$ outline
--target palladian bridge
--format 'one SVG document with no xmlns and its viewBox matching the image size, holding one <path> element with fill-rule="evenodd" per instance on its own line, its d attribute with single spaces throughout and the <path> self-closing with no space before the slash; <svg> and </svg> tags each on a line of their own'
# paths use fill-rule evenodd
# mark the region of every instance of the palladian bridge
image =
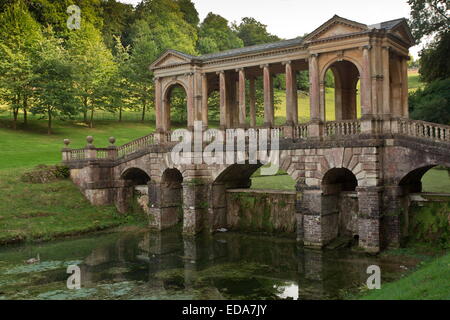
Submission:
<svg viewBox="0 0 450 320">
<path fill-rule="evenodd" d="M 220 94 L 220 129 L 235 128 L 275 129 L 280 135 L 280 166 L 296 183 L 296 197 L 293 215 L 297 239 L 307 246 L 323 247 L 339 235 L 341 215 L 345 214 L 346 207 L 342 201 L 350 201 L 356 212 L 350 232 L 359 239 L 359 246 L 367 251 L 376 252 L 385 247 L 399 245 L 404 227 L 401 222 L 411 194 L 421 192 L 421 179 L 427 170 L 438 165 L 450 167 L 450 127 L 408 119 L 407 50 L 414 42 L 405 18 L 368 25 L 335 16 L 305 37 L 225 51 L 201 56 L 193 56 L 169 49 L 149 67 L 154 74 L 156 131 L 117 148 L 112 137 L 110 148 L 94 148 L 92 137 L 88 137 L 88 145 L 82 149 L 71 149 L 67 139 L 62 159 L 71 169 L 71 178 L 93 205 L 115 204 L 120 212 L 127 212 L 136 185 L 148 195 L 144 200 L 151 225 L 160 230 L 178 224 L 182 207 L 183 233 L 191 234 L 228 226 L 226 190 L 250 187 L 252 174 L 263 164 L 236 164 L 208 165 L 204 163 L 174 164 L 169 153 L 176 143 L 171 141 L 171 92 L 177 87 L 185 90 L 187 103 L 187 128 L 192 129 L 196 121 L 202 121 L 204 130 L 208 129 L 208 98 L 216 90 Z M 285 74 L 286 100 L 286 123 L 275 126 L 274 97 L 274 75 Z M 335 119 L 326 119 L 325 79 L 328 69 L 333 73 L 335 84 Z M 309 106 L 298 106 L 297 74 L 309 70 Z M 257 127 L 255 81 L 262 78 L 264 94 L 264 126 Z M 299 123 L 298 108 L 310 111 L 310 121 Z"/>
</svg>

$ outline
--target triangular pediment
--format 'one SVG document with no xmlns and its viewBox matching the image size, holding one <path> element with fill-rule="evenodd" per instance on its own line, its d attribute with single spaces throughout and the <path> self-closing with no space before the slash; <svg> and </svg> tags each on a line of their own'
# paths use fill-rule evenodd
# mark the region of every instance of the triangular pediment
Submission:
<svg viewBox="0 0 450 320">
<path fill-rule="evenodd" d="M 411 46 L 415 44 L 415 41 L 406 23 L 400 23 L 399 25 L 390 30 L 390 33 L 394 35 L 405 42 L 406 43 L 410 44 Z"/>
<path fill-rule="evenodd" d="M 335 16 L 323 24 L 318 28 L 308 35 L 305 39 L 307 41 L 311 41 L 323 39 L 330 38 L 343 35 L 357 33 L 368 30 L 368 26 L 357 22 L 346 19 L 335 15 Z"/>
<path fill-rule="evenodd" d="M 181 53 L 178 52 L 174 50 L 168 50 L 163 54 L 155 61 L 151 64 L 150 69 L 152 69 L 166 66 L 173 65 L 188 63 L 192 61 L 192 60 L 188 55 Z"/>
</svg>

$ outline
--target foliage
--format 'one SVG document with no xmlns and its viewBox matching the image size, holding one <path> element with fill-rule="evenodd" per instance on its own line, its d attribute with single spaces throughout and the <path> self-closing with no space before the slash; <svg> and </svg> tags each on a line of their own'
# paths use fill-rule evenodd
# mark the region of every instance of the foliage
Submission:
<svg viewBox="0 0 450 320">
<path fill-rule="evenodd" d="M 270 34 L 267 30 L 267 25 L 265 25 L 253 18 L 249 17 L 243 17 L 240 24 L 233 24 L 233 28 L 236 32 L 238 37 L 242 40 L 245 46 L 249 46 L 266 43 L 279 41 L 281 39 L 274 35 Z"/>
<path fill-rule="evenodd" d="M 205 54 L 236 48 L 243 47 L 244 43 L 238 36 L 235 31 L 233 31 L 229 25 L 227 20 L 219 15 L 214 14 L 210 12 L 201 24 L 199 30 L 199 41 L 197 45 L 199 53 Z"/>
<path fill-rule="evenodd" d="M 410 26 L 414 37 L 418 42 L 425 36 L 429 36 L 434 34 L 448 31 L 448 27 L 450 23 L 449 11 L 450 9 L 450 4 L 448 0 L 408 0 L 411 10 Z"/>
<path fill-rule="evenodd" d="M 420 66 L 419 71 L 421 80 L 428 83 L 440 79 L 450 78 L 450 60 L 448 57 L 448 53 L 450 50 L 450 30 L 436 37 L 432 44 L 425 48 L 420 52 L 420 60 L 419 64 Z"/>
<path fill-rule="evenodd" d="M 409 97 L 410 117 L 414 119 L 446 124 L 450 124 L 450 78 L 434 81 L 426 85 L 423 89 L 421 88 L 410 94 Z"/>
<path fill-rule="evenodd" d="M 70 170 L 67 166 L 57 165 L 50 166 L 46 165 L 39 165 L 33 169 L 29 171 L 24 172 L 21 177 L 21 182 L 38 183 L 48 183 L 60 179 L 64 179 L 69 178 L 70 174 Z"/>
</svg>

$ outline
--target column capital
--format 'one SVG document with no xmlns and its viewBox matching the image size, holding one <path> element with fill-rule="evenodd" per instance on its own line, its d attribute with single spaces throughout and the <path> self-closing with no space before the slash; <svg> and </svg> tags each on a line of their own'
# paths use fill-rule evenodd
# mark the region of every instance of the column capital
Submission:
<svg viewBox="0 0 450 320">
<path fill-rule="evenodd" d="M 317 58 L 319 55 L 319 53 L 312 53 L 311 55 L 310 53 L 310 58 Z"/>
<path fill-rule="evenodd" d="M 226 72 L 223 70 L 219 71 L 218 72 L 217 70 L 216 75 L 224 74 Z"/>
<path fill-rule="evenodd" d="M 372 45 L 365 45 L 360 48 L 363 50 L 371 50 L 372 49 Z"/>
<path fill-rule="evenodd" d="M 241 67 L 242 68 L 236 68 L 235 70 L 236 72 L 245 71 L 245 68 Z"/>
<path fill-rule="evenodd" d="M 161 77 L 157 76 L 155 76 L 154 79 L 154 81 L 157 81 L 161 79 Z"/>
<path fill-rule="evenodd" d="M 269 68 L 269 64 L 262 64 L 261 63 L 260 68 Z"/>
<path fill-rule="evenodd" d="M 189 73 L 185 73 L 184 76 L 193 76 L 194 74 L 194 72 L 187 72 Z"/>
<path fill-rule="evenodd" d="M 382 46 L 382 50 L 383 49 L 387 51 L 390 51 L 392 49 L 388 46 Z"/>
<path fill-rule="evenodd" d="M 281 62 L 282 65 L 291 65 L 292 63 L 292 61 L 290 60 L 285 61 Z"/>
</svg>

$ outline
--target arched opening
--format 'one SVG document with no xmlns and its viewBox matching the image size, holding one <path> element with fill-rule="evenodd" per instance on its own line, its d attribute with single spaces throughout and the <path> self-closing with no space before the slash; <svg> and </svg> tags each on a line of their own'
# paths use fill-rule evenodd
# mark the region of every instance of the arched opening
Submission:
<svg viewBox="0 0 450 320">
<path fill-rule="evenodd" d="M 182 188 L 183 177 L 180 171 L 174 168 L 172 169 L 166 169 L 163 174 L 161 180 L 161 228 L 166 228 L 174 226 L 183 221 L 183 217 L 183 186 Z"/>
<path fill-rule="evenodd" d="M 167 128 L 170 129 L 173 123 L 177 127 L 185 127 L 187 122 L 188 117 L 187 98 L 187 93 L 184 87 L 180 83 L 176 83 L 167 88 L 164 100 L 165 104 L 165 115 L 166 119 L 165 120 Z"/>
<path fill-rule="evenodd" d="M 323 197 L 322 210 L 325 216 L 329 219 L 330 231 L 334 233 L 334 237 L 342 237 L 356 239 L 355 237 L 358 233 L 358 216 L 359 208 L 356 190 L 358 182 L 354 174 L 349 170 L 345 168 L 334 168 L 327 171 L 322 180 L 322 189 Z"/>
<path fill-rule="evenodd" d="M 333 62 L 327 69 L 322 80 L 324 83 L 324 102 L 325 108 L 324 112 L 326 121 L 343 120 L 351 120 L 361 118 L 361 105 L 359 89 L 360 85 L 360 74 L 358 69 L 355 64 L 346 60 Z"/>
<path fill-rule="evenodd" d="M 123 213 L 131 211 L 136 212 L 143 212 L 148 214 L 149 210 L 148 203 L 149 202 L 148 185 L 150 178 L 146 172 L 138 168 L 130 168 L 122 173 L 121 180 L 124 180 L 124 187 L 118 189 L 118 193 L 116 201 L 116 206 L 119 212 Z"/>
<path fill-rule="evenodd" d="M 296 210 L 297 194 L 295 188 L 295 181 L 281 169 L 276 175 L 268 176 L 261 175 L 262 163 L 252 164 L 247 163 L 245 164 L 235 164 L 230 166 L 221 173 L 216 179 L 213 185 L 213 194 L 222 196 L 213 197 L 212 209 L 213 217 L 216 225 L 221 223 L 231 229 L 243 231 L 273 233 L 283 232 L 288 233 L 295 233 L 297 226 L 297 219 Z M 290 180 L 288 189 L 284 184 L 285 180 Z"/>
</svg>

